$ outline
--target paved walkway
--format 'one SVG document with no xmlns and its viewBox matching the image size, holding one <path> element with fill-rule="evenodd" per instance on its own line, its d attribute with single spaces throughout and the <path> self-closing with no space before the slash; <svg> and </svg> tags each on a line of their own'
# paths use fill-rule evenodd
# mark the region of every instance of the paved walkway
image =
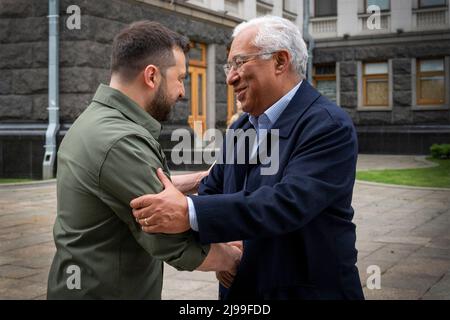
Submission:
<svg viewBox="0 0 450 320">
<path fill-rule="evenodd" d="M 358 265 L 366 297 L 370 299 L 450 299 L 450 191 L 368 185 L 363 183 L 356 183 L 354 195 L 355 221 L 357 228 L 357 247 L 359 251 Z M 0 187 L 0 299 L 45 299 L 47 274 L 55 250 L 52 237 L 52 227 L 55 216 L 55 183 L 30 186 Z M 216 299 L 217 285 L 213 274 L 198 272 L 179 272 L 166 265 L 164 280 L 163 299 Z M 372 156 L 360 155 L 358 165 L 358 169 L 377 168 L 392 168 L 426 166 L 422 159 L 411 156 Z M 368 289 L 365 282 L 368 277 L 367 268 L 374 265 L 379 267 L 381 272 L 381 289 Z"/>
<path fill-rule="evenodd" d="M 437 165 L 433 162 L 426 160 L 426 156 L 414 156 L 392 155 L 371 155 L 361 154 L 358 156 L 357 169 L 358 171 L 367 170 L 395 169 L 423 168 L 435 166 Z"/>
</svg>

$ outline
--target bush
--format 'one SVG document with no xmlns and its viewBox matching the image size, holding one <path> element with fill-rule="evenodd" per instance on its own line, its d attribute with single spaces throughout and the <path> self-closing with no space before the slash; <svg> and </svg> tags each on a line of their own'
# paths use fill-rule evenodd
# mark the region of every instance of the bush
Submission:
<svg viewBox="0 0 450 320">
<path fill-rule="evenodd" d="M 430 148 L 431 156 L 436 159 L 450 159 L 450 144 L 433 144 Z"/>
</svg>

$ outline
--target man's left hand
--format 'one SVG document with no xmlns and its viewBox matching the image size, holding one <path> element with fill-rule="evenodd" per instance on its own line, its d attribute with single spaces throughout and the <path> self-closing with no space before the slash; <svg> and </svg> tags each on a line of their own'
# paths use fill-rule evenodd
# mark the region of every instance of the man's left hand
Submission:
<svg viewBox="0 0 450 320">
<path fill-rule="evenodd" d="M 141 225 L 144 232 L 153 233 L 167 233 L 171 234 L 184 232 L 190 229 L 187 199 L 171 182 L 165 175 L 160 167 L 157 171 L 157 175 L 164 186 L 164 189 L 161 193 L 144 195 L 132 200 L 130 204 L 133 209 L 133 214 L 136 219 Z"/>
</svg>

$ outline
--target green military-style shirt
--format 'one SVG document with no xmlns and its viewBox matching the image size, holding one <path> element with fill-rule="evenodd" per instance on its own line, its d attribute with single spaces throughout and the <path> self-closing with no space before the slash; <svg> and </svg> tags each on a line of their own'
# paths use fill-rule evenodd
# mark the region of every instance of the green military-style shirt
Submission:
<svg viewBox="0 0 450 320">
<path fill-rule="evenodd" d="M 194 270 L 204 261 L 210 247 L 200 245 L 193 231 L 174 235 L 144 233 L 134 218 L 129 204 L 132 199 L 145 194 L 160 192 L 163 188 L 156 174 L 156 169 L 160 167 L 168 174 L 165 156 L 157 140 L 162 126 L 133 101 L 119 91 L 104 85 L 100 85 L 90 105 L 74 123 L 64 138 L 58 152 L 57 193 L 57 215 L 54 227 L 54 239 L 57 250 L 49 274 L 47 295 L 49 299 L 161 299 L 163 261 L 180 270 Z"/>
</svg>

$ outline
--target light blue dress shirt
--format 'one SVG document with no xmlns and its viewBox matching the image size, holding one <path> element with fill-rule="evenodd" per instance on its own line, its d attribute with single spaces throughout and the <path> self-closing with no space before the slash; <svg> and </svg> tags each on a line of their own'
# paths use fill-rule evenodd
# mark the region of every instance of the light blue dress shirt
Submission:
<svg viewBox="0 0 450 320">
<path fill-rule="evenodd" d="M 297 85 L 265 111 L 264 113 L 257 117 L 249 115 L 249 120 L 256 130 L 258 136 L 258 140 L 261 141 L 260 133 L 262 128 L 264 132 L 271 129 L 282 113 L 286 108 L 289 103 L 301 85 L 302 81 L 300 81 Z M 194 231 L 198 231 L 198 224 L 196 212 L 195 207 L 191 198 L 187 196 L 189 218 L 190 226 Z M 255 144 L 252 154 L 257 151 L 257 144 Z"/>
</svg>

